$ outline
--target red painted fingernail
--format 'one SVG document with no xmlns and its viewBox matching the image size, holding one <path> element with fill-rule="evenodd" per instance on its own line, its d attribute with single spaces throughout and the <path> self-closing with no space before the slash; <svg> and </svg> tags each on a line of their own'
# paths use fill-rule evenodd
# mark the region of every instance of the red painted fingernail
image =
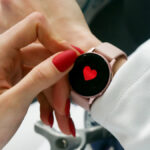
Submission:
<svg viewBox="0 0 150 150">
<path fill-rule="evenodd" d="M 53 112 L 50 112 L 48 120 L 49 124 L 52 129 L 54 121 L 53 115 Z"/>
<path fill-rule="evenodd" d="M 64 72 L 65 71 L 70 67 L 72 66 L 75 61 L 77 57 L 77 55 L 75 51 L 71 50 L 67 50 L 65 51 L 64 51 L 54 57 L 52 61 L 55 66 L 60 72 Z"/>
<path fill-rule="evenodd" d="M 70 99 L 67 99 L 65 108 L 65 112 L 66 116 L 70 116 Z"/>
<path fill-rule="evenodd" d="M 83 55 L 84 51 L 77 47 L 73 45 L 70 45 L 77 50 L 81 55 L 82 53 Z"/>
<path fill-rule="evenodd" d="M 69 118 L 69 125 L 71 133 L 74 137 L 76 137 L 76 133 L 74 124 L 71 118 Z"/>
</svg>

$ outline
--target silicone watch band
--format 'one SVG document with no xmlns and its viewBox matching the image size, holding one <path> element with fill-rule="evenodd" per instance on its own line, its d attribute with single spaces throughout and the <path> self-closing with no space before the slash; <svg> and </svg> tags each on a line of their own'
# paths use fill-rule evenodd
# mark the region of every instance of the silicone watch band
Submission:
<svg viewBox="0 0 150 150">
<path fill-rule="evenodd" d="M 95 49 L 95 53 L 96 52 L 102 55 L 103 56 L 110 62 L 114 59 L 116 59 L 120 57 L 124 57 L 127 58 L 127 55 L 121 50 L 113 45 L 109 43 L 106 42 L 101 44 L 100 45 L 93 49 Z"/>
</svg>

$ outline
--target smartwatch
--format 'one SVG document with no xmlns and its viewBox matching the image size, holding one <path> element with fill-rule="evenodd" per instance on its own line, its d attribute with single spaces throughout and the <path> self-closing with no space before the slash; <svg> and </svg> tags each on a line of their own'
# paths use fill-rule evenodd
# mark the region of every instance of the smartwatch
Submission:
<svg viewBox="0 0 150 150">
<path fill-rule="evenodd" d="M 92 48 L 87 52 L 81 55 L 77 58 L 73 67 L 69 74 L 69 81 L 71 85 L 72 88 L 71 95 L 72 100 L 77 104 L 83 107 L 84 109 L 89 110 L 92 104 L 98 97 L 102 96 L 108 87 L 111 81 L 113 76 L 112 71 L 112 69 L 115 63 L 119 57 L 123 57 L 127 60 L 127 55 L 122 51 L 118 48 L 111 44 L 106 42 L 107 43 L 103 43 L 98 46 L 94 48 Z"/>
</svg>

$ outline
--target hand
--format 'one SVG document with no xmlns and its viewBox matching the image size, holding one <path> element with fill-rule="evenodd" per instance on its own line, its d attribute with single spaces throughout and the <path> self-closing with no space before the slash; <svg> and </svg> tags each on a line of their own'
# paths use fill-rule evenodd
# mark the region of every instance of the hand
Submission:
<svg viewBox="0 0 150 150">
<path fill-rule="evenodd" d="M 11 0 L 1 0 L 1 10 L 0 15 L 1 19 L 0 26 L 1 32 L 9 28 L 14 24 L 15 24 L 20 20 L 29 14 L 34 11 L 38 11 L 43 13 L 48 19 L 50 24 L 49 29 L 54 32 L 57 37 L 65 40 L 72 44 L 77 46 L 85 50 L 85 51 L 94 46 L 98 45 L 100 42 L 90 31 L 85 20 L 81 11 L 75 0 L 68 0 L 70 1 L 62 0 L 15 0 L 17 1 Z M 70 130 L 68 123 L 70 119 L 70 103 L 69 99 L 70 91 L 70 86 L 68 82 L 67 76 L 66 76 L 50 88 L 47 89 L 38 95 L 38 99 L 40 103 L 41 118 L 44 123 L 51 126 L 53 125 L 53 116 L 52 111 L 55 110 L 56 119 L 60 128 L 64 133 L 69 134 L 71 133 L 75 135 L 74 127 Z M 56 52 L 59 50 L 55 49 L 51 52 Z"/>
<path fill-rule="evenodd" d="M 86 51 L 92 47 L 96 46 L 101 43 L 96 37 L 92 34 L 87 25 L 80 9 L 75 0 L 68 0 L 70 1 L 62 0 L 25 0 L 1 0 L 1 11 L 0 15 L 2 19 L 0 25 L 1 32 L 2 32 L 23 18 L 27 15 L 34 11 L 38 11 L 42 13 L 47 16 L 51 26 L 48 27 L 56 33 L 58 37 L 66 40 L 70 43 L 77 46 Z M 64 133 L 70 134 L 68 126 L 68 118 L 70 118 L 70 114 L 69 112 L 70 106 L 69 99 L 70 91 L 70 87 L 68 81 L 67 76 L 62 79 L 56 84 L 52 87 L 45 90 L 39 94 L 38 98 L 40 102 L 41 118 L 44 123 L 48 125 L 48 123 L 51 127 L 53 123 L 53 119 L 47 119 L 49 118 L 53 118 L 52 112 L 53 108 L 55 110 L 55 114 L 60 128 Z M 119 68 L 122 61 L 118 62 L 113 72 L 115 73 Z M 53 106 L 51 112 L 49 109 L 53 102 Z M 47 116 L 51 115 L 51 117 Z"/>
<path fill-rule="evenodd" d="M 48 19 L 51 25 L 51 27 L 50 25 L 51 30 L 56 31 L 62 39 L 64 39 L 72 44 L 77 46 L 84 50 L 88 50 L 90 48 L 99 44 L 100 42 L 91 32 L 77 3 L 75 0 L 41 0 L 1 0 L 0 3 L 1 7 L 0 16 L 1 20 L 0 21 L 0 32 L 2 32 L 6 30 L 32 12 L 36 11 L 40 12 L 45 15 Z"/>
<path fill-rule="evenodd" d="M 55 49 L 59 50 L 69 49 L 65 42 L 57 41 L 54 36 L 49 29 L 49 25 L 47 19 L 39 13 L 33 13 L 7 31 L 0 35 L 0 98 L 0 150 L 6 144 L 16 131 L 23 119 L 27 111 L 30 104 L 35 97 L 44 90 L 53 85 L 65 75 L 71 69 L 74 62 L 77 57 L 78 53 L 73 50 L 68 50 L 61 52 L 57 53 L 53 56 L 51 50 Z M 44 98 L 44 104 L 41 106 L 46 107 L 45 111 L 48 111 L 49 115 L 52 111 L 52 106 Z M 43 46 L 40 45 L 40 48 L 38 45 L 33 47 L 29 44 L 33 43 L 37 38 Z M 72 125 L 72 121 L 71 118 L 68 118 L 68 123 L 66 129 L 70 125 Z M 42 62 L 40 61 L 45 60 Z"/>
</svg>

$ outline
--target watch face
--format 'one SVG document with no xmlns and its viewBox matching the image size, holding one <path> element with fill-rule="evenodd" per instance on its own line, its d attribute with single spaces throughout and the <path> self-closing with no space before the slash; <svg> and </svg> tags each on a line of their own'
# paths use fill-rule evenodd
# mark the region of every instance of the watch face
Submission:
<svg viewBox="0 0 150 150">
<path fill-rule="evenodd" d="M 69 76 L 69 80 L 73 90 L 79 94 L 83 96 L 93 96 L 103 91 L 103 90 L 107 85 L 109 81 L 110 75 L 110 70 L 108 65 L 104 59 L 104 58 L 99 55 L 95 53 L 85 53 L 77 58 L 77 59 L 72 70 L 70 71 Z"/>
</svg>

